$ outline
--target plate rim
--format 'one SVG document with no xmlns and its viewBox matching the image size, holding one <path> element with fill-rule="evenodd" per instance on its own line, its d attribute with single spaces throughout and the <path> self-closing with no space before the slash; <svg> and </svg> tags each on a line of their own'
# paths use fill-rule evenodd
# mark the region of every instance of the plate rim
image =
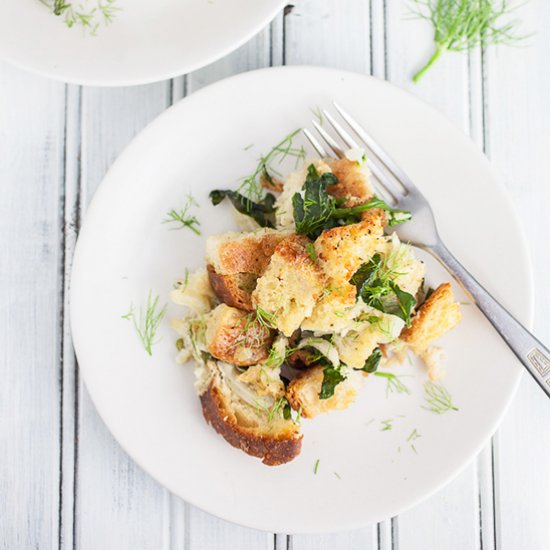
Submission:
<svg viewBox="0 0 550 550">
<path fill-rule="evenodd" d="M 48 78 L 58 82 L 84 86 L 93 86 L 106 88 L 129 87 L 158 83 L 189 74 L 205 67 L 231 54 L 258 34 L 275 19 L 277 15 L 287 4 L 286 0 L 274 0 L 278 2 L 275 8 L 269 11 L 268 15 L 262 18 L 237 40 L 233 41 L 225 47 L 197 62 L 185 65 L 177 69 L 161 71 L 146 77 L 120 78 L 122 79 L 82 78 L 74 77 L 62 70 L 41 68 L 7 55 L 0 41 L 0 60 L 9 64 L 19 69 L 38 76 Z"/>
<path fill-rule="evenodd" d="M 524 268 L 526 281 L 525 298 L 526 305 L 524 314 L 519 316 L 528 328 L 532 330 L 534 315 L 534 298 L 535 294 L 534 275 L 530 250 L 524 227 L 510 195 L 498 171 L 486 155 L 480 150 L 469 136 L 436 108 L 407 90 L 388 81 L 363 73 L 335 68 L 305 64 L 288 66 L 269 67 L 237 74 L 217 81 L 187 96 L 165 110 L 142 129 L 119 154 L 107 171 L 93 196 L 87 209 L 74 251 L 71 275 L 71 289 L 69 299 L 71 335 L 74 335 L 73 294 L 73 278 L 82 242 L 81 235 L 86 235 L 86 217 L 93 207 L 101 201 L 95 200 L 105 193 L 107 179 L 112 170 L 119 164 L 120 160 L 145 134 L 149 134 L 157 124 L 162 124 L 163 119 L 169 117 L 172 109 L 177 108 L 181 104 L 210 91 L 212 87 L 223 86 L 226 82 L 256 77 L 256 73 L 277 72 L 323 71 L 335 75 L 348 75 L 377 81 L 381 85 L 398 89 L 426 107 L 450 128 L 464 137 L 464 142 L 476 156 L 483 160 L 493 180 L 500 190 L 502 198 L 510 208 L 514 223 L 517 228 L 522 253 L 525 259 Z M 223 513 L 210 511 L 197 504 L 194 499 L 177 493 L 172 490 L 169 482 L 161 481 L 162 476 L 151 473 L 121 442 L 107 422 L 94 397 L 89 393 L 90 398 L 98 414 L 124 452 L 145 472 L 169 491 L 185 501 L 209 514 L 234 524 L 266 532 L 284 532 L 288 534 L 316 534 L 340 532 L 364 527 L 389 518 L 383 514 L 368 522 L 350 521 L 335 528 L 320 526 L 316 531 L 295 529 L 289 531 L 268 522 L 247 523 L 246 518 L 236 520 Z M 524 369 L 518 369 L 517 375 L 507 400 L 486 435 L 472 451 L 462 465 L 446 478 L 435 485 L 428 491 L 399 508 L 396 512 L 397 516 L 425 501 L 454 480 L 471 464 L 497 431 L 510 407 L 515 397 L 524 374 Z M 84 370 L 78 362 L 84 383 L 86 383 Z M 75 345 L 75 352 L 78 357 Z"/>
</svg>

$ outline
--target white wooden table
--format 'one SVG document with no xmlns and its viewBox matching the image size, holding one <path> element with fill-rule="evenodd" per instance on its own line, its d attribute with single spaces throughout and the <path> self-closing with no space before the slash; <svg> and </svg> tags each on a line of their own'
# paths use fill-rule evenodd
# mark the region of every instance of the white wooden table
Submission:
<svg viewBox="0 0 550 550">
<path fill-rule="evenodd" d="M 532 255 L 536 288 L 535 333 L 550 343 L 550 247 L 548 243 L 550 187 L 550 1 L 532 0 L 519 12 L 527 30 L 535 33 L 527 47 L 495 49 L 445 57 L 418 87 L 411 84 L 409 77 L 430 50 L 431 31 L 424 23 L 405 19 L 405 4 L 399 0 L 298 0 L 267 28 L 238 51 L 203 70 L 166 82 L 129 88 L 103 89 L 60 84 L 0 63 L 0 378 L 0 546 L 2 550 L 71 548 L 110 550 L 208 549 L 279 550 L 283 549 L 446 550 L 482 549 L 535 550 L 550 548 L 550 402 L 526 375 L 517 396 L 493 442 L 450 485 L 419 506 L 387 522 L 352 532 L 325 536 L 294 536 L 258 532 L 221 521 L 179 500 L 144 473 L 120 448 L 99 418 L 80 379 L 71 343 L 67 305 L 72 255 L 78 230 L 94 192 L 111 163 L 137 132 L 172 103 L 206 85 L 235 73 L 270 65 L 309 64 L 335 66 L 385 78 L 413 92 L 443 112 L 489 154 L 521 215 Z"/>
</svg>

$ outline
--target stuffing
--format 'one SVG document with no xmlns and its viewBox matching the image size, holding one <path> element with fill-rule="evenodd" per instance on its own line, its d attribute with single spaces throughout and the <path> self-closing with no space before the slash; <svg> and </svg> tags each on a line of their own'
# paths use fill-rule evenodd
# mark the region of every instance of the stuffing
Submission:
<svg viewBox="0 0 550 550">
<path fill-rule="evenodd" d="M 358 163 L 347 158 L 332 161 L 329 163 L 331 170 L 338 179 L 338 183 L 330 186 L 326 189 L 332 196 L 346 199 L 343 206 L 350 207 L 365 203 L 374 196 L 374 192 L 367 178 L 365 168 Z"/>
<path fill-rule="evenodd" d="M 324 286 L 324 278 L 320 269 L 312 260 L 307 251 L 308 240 L 305 236 L 293 235 L 282 240 L 274 251 L 269 264 L 263 275 L 258 279 L 256 288 L 252 295 L 252 303 L 274 316 L 275 327 L 286 336 L 291 336 L 294 331 L 299 328 L 302 321 L 311 314 Z"/>
<path fill-rule="evenodd" d="M 324 375 L 322 366 L 315 366 L 300 373 L 288 386 L 286 396 L 291 407 L 296 411 L 300 410 L 303 418 L 311 418 L 333 410 L 343 410 L 347 408 L 355 401 L 358 391 L 362 386 L 364 378 L 361 372 L 343 367 L 342 372 L 347 378 L 335 387 L 334 395 L 327 399 L 321 399 L 319 395 L 322 385 Z"/>
</svg>

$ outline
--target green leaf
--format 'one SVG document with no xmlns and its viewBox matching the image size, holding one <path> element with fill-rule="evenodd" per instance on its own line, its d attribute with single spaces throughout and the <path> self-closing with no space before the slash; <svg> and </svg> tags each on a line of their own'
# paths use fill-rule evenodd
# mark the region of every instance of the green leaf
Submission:
<svg viewBox="0 0 550 550">
<path fill-rule="evenodd" d="M 307 235 L 313 239 L 317 238 L 322 231 L 327 228 L 327 225 L 331 219 L 335 206 L 334 199 L 327 193 L 327 186 L 336 184 L 338 181 L 335 175 L 331 173 L 326 173 L 320 176 L 312 163 L 307 169 L 308 173 L 306 179 L 302 192 L 294 194 L 292 200 L 294 217 L 297 233 Z"/>
<path fill-rule="evenodd" d="M 276 199 L 273 194 L 267 193 L 259 202 L 255 202 L 243 195 L 237 192 L 229 190 L 213 190 L 209 195 L 211 202 L 215 206 L 221 203 L 224 198 L 228 198 L 236 210 L 243 214 L 251 217 L 262 227 L 267 227 L 274 228 L 274 223 L 273 216 L 275 212 L 275 208 L 274 204 Z"/>
<path fill-rule="evenodd" d="M 325 366 L 323 370 L 323 380 L 320 393 L 319 394 L 319 399 L 327 399 L 333 396 L 337 385 L 345 380 L 346 376 L 341 373 L 339 368 L 331 366 Z"/>
<path fill-rule="evenodd" d="M 364 365 L 361 369 L 353 369 L 356 370 L 361 370 L 368 373 L 373 373 L 377 370 L 382 357 L 382 353 L 380 348 L 376 347 L 366 361 Z"/>
<path fill-rule="evenodd" d="M 357 296 L 362 296 L 363 289 L 368 289 L 372 284 L 383 263 L 380 253 L 376 253 L 366 263 L 362 264 L 349 281 L 353 285 L 357 287 Z"/>
<path fill-rule="evenodd" d="M 408 327 L 411 321 L 411 313 L 416 303 L 414 296 L 400 289 L 399 286 L 392 281 L 390 281 L 389 285 L 392 290 L 397 298 L 398 302 L 398 306 L 393 314 L 396 315 L 405 321 Z"/>
</svg>

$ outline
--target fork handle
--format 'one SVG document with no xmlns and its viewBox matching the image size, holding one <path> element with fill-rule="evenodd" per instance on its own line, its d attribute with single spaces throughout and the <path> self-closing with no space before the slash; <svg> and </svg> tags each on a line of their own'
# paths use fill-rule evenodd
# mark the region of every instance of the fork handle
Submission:
<svg viewBox="0 0 550 550">
<path fill-rule="evenodd" d="M 524 366 L 550 398 L 550 351 L 527 329 L 516 319 L 495 299 L 477 281 L 452 254 L 442 242 L 438 240 L 438 243 L 427 249 L 444 264 L 465 290 L 469 293 L 473 300 Z"/>
</svg>

